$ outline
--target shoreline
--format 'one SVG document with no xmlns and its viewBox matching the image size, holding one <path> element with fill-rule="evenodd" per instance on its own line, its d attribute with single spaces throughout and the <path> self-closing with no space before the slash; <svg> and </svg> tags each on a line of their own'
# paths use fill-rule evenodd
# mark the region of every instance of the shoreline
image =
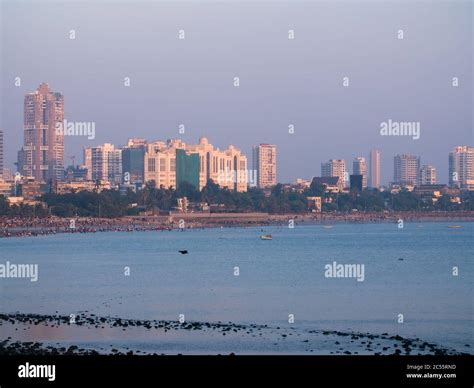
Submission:
<svg viewBox="0 0 474 388">
<path fill-rule="evenodd" d="M 54 216 L 41 218 L 0 217 L 0 238 L 13 237 L 30 237 L 64 233 L 130 232 L 151 231 L 170 231 L 176 229 L 201 229 L 225 227 L 255 227 L 288 225 L 289 220 L 294 220 L 295 224 L 320 224 L 344 222 L 349 223 L 379 223 L 396 222 L 401 219 L 405 222 L 474 222 L 474 211 L 454 212 L 413 212 L 376 213 L 349 213 L 283 214 L 279 215 L 264 213 L 187 213 L 167 215 L 128 216 L 114 219 L 85 217 L 63 218 Z"/>
<path fill-rule="evenodd" d="M 174 350 L 163 348 L 164 344 L 171 340 L 181 349 L 182 343 L 175 335 L 181 336 L 187 342 L 195 338 L 199 347 L 206 347 L 201 350 L 208 354 L 234 354 L 232 341 L 237 339 L 248 348 L 237 350 L 240 354 L 268 352 L 284 354 L 290 350 L 299 354 L 317 353 L 326 354 L 337 354 L 408 355 L 412 354 L 441 355 L 469 354 L 469 344 L 464 345 L 467 352 L 428 342 L 418 338 L 408 338 L 386 332 L 380 334 L 326 329 L 299 329 L 294 326 L 280 326 L 261 324 L 187 321 L 181 323 L 177 321 L 128 319 L 108 316 L 103 317 L 92 314 L 78 314 L 72 324 L 69 317 L 57 313 L 53 315 L 13 313 L 0 315 L 0 329 L 2 326 L 6 337 L 0 344 L 0 355 L 67 355 L 80 354 L 85 355 L 102 354 L 111 355 L 182 354 L 183 350 Z M 39 326 L 46 330 L 39 340 L 20 341 L 18 337 L 18 330 L 35 332 Z M 130 343 L 130 331 L 138 341 L 153 338 L 150 349 L 141 348 L 136 344 Z M 102 331 L 109 333 L 109 341 L 99 341 L 100 346 L 88 347 L 83 344 L 102 338 Z M 66 340 L 56 342 L 55 330 L 68 333 L 76 341 Z M 86 331 L 89 341 L 82 341 L 73 334 Z M 320 348 L 326 342 L 332 343 L 329 347 Z M 116 341 L 123 336 L 127 336 L 125 340 Z"/>
</svg>

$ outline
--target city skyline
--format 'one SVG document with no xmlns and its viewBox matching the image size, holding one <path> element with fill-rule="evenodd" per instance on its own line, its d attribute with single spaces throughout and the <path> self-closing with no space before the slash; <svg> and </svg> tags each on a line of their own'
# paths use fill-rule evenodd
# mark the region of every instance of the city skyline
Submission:
<svg viewBox="0 0 474 388">
<path fill-rule="evenodd" d="M 369 160 L 369 167 L 366 167 L 366 179 L 369 184 L 370 178 L 370 164 L 371 152 L 375 150 L 379 152 L 379 158 L 384 154 L 380 149 L 371 149 L 366 154 L 360 155 L 354 155 L 352 158 L 353 162 L 353 166 L 351 171 L 345 167 L 345 171 L 355 173 L 354 167 L 357 159 L 362 158 Z M 27 93 L 24 97 L 25 100 L 24 104 L 25 108 L 25 117 L 27 116 L 26 109 L 27 111 L 28 98 L 35 96 L 43 88 L 49 89 L 45 92 L 54 94 L 60 96 L 62 106 L 64 103 L 63 101 L 64 97 L 62 93 L 51 92 L 49 88 L 49 84 L 46 82 L 42 82 L 35 91 Z M 443 169 L 450 171 L 449 160 L 443 165 L 447 168 L 443 168 L 438 167 L 438 164 L 443 164 L 439 161 L 436 163 L 429 163 L 429 164 L 421 162 L 423 159 L 419 152 L 416 156 L 420 159 L 420 168 L 418 174 L 420 174 L 422 166 L 429 166 L 434 167 L 436 171 L 443 171 Z M 66 145 L 68 136 L 63 136 L 64 148 L 61 152 L 64 156 L 64 162 L 63 166 L 69 166 L 68 159 L 77 159 L 78 155 L 66 156 L 71 154 L 67 152 Z M 310 178 L 318 176 L 316 173 L 311 176 L 306 177 L 298 174 L 299 173 L 291 173 L 295 178 L 290 181 L 284 181 L 278 180 L 277 183 L 288 183 L 293 182 L 300 178 Z M 5 163 L 4 157 L 5 151 L 5 146 L 3 143 L 3 151 L 2 155 L 4 168 L 10 165 L 16 164 L 20 165 L 20 155 L 17 156 L 17 162 L 8 164 L 9 163 Z M 379 186 L 386 186 L 391 183 L 397 181 L 394 174 L 390 175 L 385 172 L 385 176 L 391 177 L 385 184 L 379 183 L 378 187 Z M 451 153 L 453 149 L 460 147 L 472 147 L 468 145 L 461 145 L 457 144 L 450 147 L 447 153 L 449 159 Z M 95 140 L 87 138 L 87 132 L 85 132 L 78 135 L 76 133 L 73 137 L 84 138 L 88 141 Z M 113 144 L 105 142 L 105 143 L 87 146 L 82 146 L 82 152 L 87 148 L 92 148 L 97 147 L 104 144 Z M 176 136 L 166 140 L 175 140 L 181 141 L 180 135 Z M 63 117 L 63 121 L 67 124 L 67 120 L 64 117 L 63 107 L 61 107 L 61 117 Z M 248 154 L 253 155 L 254 153 L 253 148 L 254 150 L 255 145 L 251 145 L 250 148 L 252 151 Z M 398 155 L 407 155 L 407 153 L 403 153 L 397 152 L 392 158 L 396 157 Z M 444 183 L 448 184 L 451 180 L 450 173 L 448 173 L 448 179 Z M 345 162 L 347 160 L 345 158 L 341 159 L 330 158 L 329 160 L 340 160 Z M 381 175 L 381 171 L 384 171 L 384 169 L 380 167 L 380 159 L 378 160 L 380 170 L 378 174 Z M 117 148 L 121 149 L 127 146 L 126 145 L 118 145 Z M 128 137 L 126 141 L 133 139 L 133 137 Z M 4 135 L 2 132 L 2 139 L 4 144 Z M 25 123 L 25 131 L 28 125 Z M 321 161 L 321 165 L 325 164 L 325 162 Z M 207 137 L 202 135 L 198 138 Z M 260 143 L 261 145 L 265 145 L 267 143 Z M 249 148 L 248 146 L 241 148 Z M 28 141 L 25 139 L 24 143 Z M 370 184 L 367 186 L 371 188 Z M 250 162 L 249 165 L 253 165 Z M 393 169 L 395 166 L 393 163 Z M 14 167 L 13 170 L 17 170 Z M 421 177 L 419 175 L 417 179 Z M 20 153 L 22 151 L 20 148 Z M 325 176 L 321 174 L 320 176 Z M 365 188 L 365 182 L 364 185 Z"/>
<path fill-rule="evenodd" d="M 365 157 L 358 156 L 353 159 L 352 169 L 348 169 L 345 159 L 331 159 L 327 162 L 321 162 L 320 174 L 314 174 L 308 177 L 301 176 L 290 182 L 283 182 L 276 179 L 273 184 L 260 185 L 258 177 L 256 186 L 264 188 L 280 183 L 288 184 L 307 179 L 312 179 L 318 177 L 339 177 L 348 187 L 349 175 L 361 175 L 363 187 L 375 188 L 385 186 L 392 184 L 413 185 L 442 183 L 448 185 L 453 185 L 452 179 L 448 182 L 440 182 L 437 178 L 437 166 L 421 163 L 421 158 L 417 155 L 400 153 L 392 156 L 393 163 L 389 166 L 393 172 L 388 185 L 369 184 L 371 180 L 371 172 L 367 165 Z M 453 172 L 459 171 L 459 182 L 473 179 L 474 169 L 466 170 L 465 166 L 470 164 L 474 166 L 474 147 L 466 146 L 455 146 L 448 154 L 450 159 L 449 170 Z M 145 147 L 152 146 L 166 147 L 170 145 L 178 149 L 195 150 L 196 146 L 190 146 L 178 138 L 171 139 L 150 141 L 138 138 L 129 138 L 126 145 L 115 148 L 114 144 L 106 143 L 89 148 L 97 148 L 108 147 L 112 150 L 118 150 L 122 151 L 129 148 L 131 142 L 139 140 Z M 245 154 L 246 166 L 252 166 L 252 170 L 246 169 L 248 173 L 260 170 L 253 168 L 257 165 L 254 151 L 250 162 Z M 463 154 L 461 161 L 457 160 L 453 167 L 452 156 L 455 152 Z M 75 167 L 87 166 L 87 148 L 84 148 L 84 164 L 69 165 Z M 255 150 L 262 146 L 272 147 L 276 156 L 276 149 L 275 145 L 261 144 L 252 148 Z M 210 145 L 206 137 L 200 137 L 198 144 L 203 140 Z M 235 149 L 240 153 L 240 149 L 231 144 L 227 148 Z M 205 185 L 205 180 L 201 179 L 200 189 Z M 380 150 L 371 150 L 381 154 Z M 124 174 L 127 169 L 123 169 Z M 92 176 L 88 178 L 93 180 Z M 145 158 L 144 165 L 147 159 Z"/>
<path fill-rule="evenodd" d="M 5 16 L 1 31 L 9 36 L 3 47 L 1 128 L 5 131 L 5 164 L 11 168 L 21 143 L 23 97 L 44 80 L 65 95 L 65 118 L 70 121 L 95 123 L 95 140 L 84 137 L 66 137 L 66 158 L 81 155 L 83 146 L 108 143 L 120 144 L 129 136 L 166 139 L 179 137 L 188 142 L 201 136 L 212 138 L 214 145 L 237 144 L 245 155 L 250 156 L 252 146 L 261 143 L 275 144 L 279 151 L 278 181 L 285 182 L 318 174 L 318 164 L 332 158 L 345 159 L 347 163 L 359 156 L 367 158 L 371 148 L 381 149 L 381 185 L 392 180 L 391 164 L 395 153 L 408 153 L 420 156 L 423 164 L 434 165 L 440 182 L 448 182 L 447 155 L 454 146 L 472 143 L 472 70 L 470 20 L 471 5 L 464 3 L 431 7 L 422 3 L 372 5 L 368 14 L 365 5 L 309 3 L 303 7 L 299 4 L 224 4 L 215 14 L 210 3 L 189 4 L 189 14 L 177 24 L 176 17 L 181 11 L 180 5 L 145 4 L 139 7 L 113 7 L 113 18 L 105 18 L 112 10 L 105 4 L 65 5 L 67 12 L 50 4 L 4 2 L 1 7 Z M 420 136 L 381 136 L 381 123 L 419 122 Z M 454 27 L 447 36 L 436 25 L 448 16 Z M 140 28 L 132 28 L 126 21 L 137 17 L 143 20 Z M 262 15 L 273 19 L 272 25 L 260 25 Z M 329 46 L 325 38 L 326 33 L 335 34 Z M 295 39 L 288 39 L 288 29 L 294 29 Z M 399 29 L 405 30 L 404 39 L 397 38 Z M 184 40 L 179 40 L 178 31 L 186 31 Z M 422 20 L 412 16 L 421 13 L 428 17 Z M 30 58 L 49 58 L 33 63 Z M 12 44 L 28 40 L 28 45 Z M 42 23 L 51 18 L 56 23 Z"/>
<path fill-rule="evenodd" d="M 123 183 L 123 173 L 131 173 L 122 169 L 122 150 L 138 148 L 143 148 L 143 182 L 153 180 L 167 187 L 176 187 L 177 177 L 174 171 L 164 180 L 155 168 L 156 162 L 163 163 L 161 154 L 167 155 L 165 164 L 168 170 L 176 171 L 176 149 L 184 149 L 188 153 L 198 153 L 199 175 L 197 188 L 202 189 L 209 179 L 222 182 L 221 172 L 228 170 L 238 171 L 236 176 L 240 177 L 236 185 L 228 182 L 222 186 L 242 191 L 252 184 L 250 176 L 254 171 L 256 175 L 256 186 L 263 188 L 273 187 L 276 183 L 291 183 L 277 180 L 276 145 L 264 143 L 252 147 L 251 163 L 240 149 L 230 144 L 222 154 L 219 148 L 208 143 L 207 137 L 201 136 L 198 144 L 193 146 L 177 138 L 167 140 L 167 144 L 161 140 L 153 141 L 137 138 L 128 138 L 127 145 L 119 146 L 109 143 L 93 146 L 83 147 L 83 165 L 78 165 L 87 168 L 87 180 L 106 180 L 113 184 Z M 66 165 L 64 141 L 65 137 L 73 136 L 86 137 L 90 140 L 95 139 L 95 123 L 68 122 L 64 117 L 64 95 L 51 90 L 48 83 L 43 81 L 35 91 L 27 93 L 24 98 L 24 144 L 18 152 L 17 171 L 23 176 L 32 177 L 40 181 L 46 181 L 52 178 L 62 180 Z M 393 179 L 388 182 L 405 185 L 433 184 L 437 182 L 437 168 L 430 164 L 422 164 L 420 156 L 396 153 L 393 160 Z M 449 185 L 458 185 L 467 180 L 472 180 L 472 167 L 463 167 L 473 164 L 472 147 L 459 145 L 452 148 L 448 155 Z M 379 149 L 373 149 L 368 153 L 369 169 L 364 156 L 355 156 L 352 165 L 352 174 L 362 175 L 362 187 L 380 187 L 381 164 L 380 159 L 381 153 Z M 341 189 L 348 183 L 350 172 L 346 166 L 345 159 L 331 159 L 327 162 L 321 162 L 321 177 L 338 177 Z M 0 164 L 4 165 L 3 156 L 3 132 L 0 130 Z M 148 155 L 161 153 L 159 160 L 150 160 Z M 454 172 L 459 172 L 459 182 L 454 183 L 458 178 L 453 178 Z M 76 155 L 70 157 L 73 168 Z M 149 169 L 153 161 L 153 170 Z M 300 176 L 293 181 L 304 178 Z M 311 179 L 318 176 L 312 174 Z M 251 164 L 252 170 L 248 169 Z"/>
<path fill-rule="evenodd" d="M 160 140 L 150 141 L 146 139 L 128 137 L 127 144 L 116 146 L 111 143 L 104 143 L 93 146 L 83 147 L 83 164 L 74 164 L 76 156 L 70 158 L 73 164 L 69 164 L 64 160 L 63 165 L 69 167 L 86 167 L 88 171 L 87 180 L 107 180 L 114 184 L 120 184 L 123 179 L 122 174 L 126 172 L 122 167 L 122 151 L 131 148 L 137 148 L 132 142 L 138 142 L 146 148 L 149 146 L 161 148 L 166 143 Z M 366 163 L 366 156 L 354 156 L 351 171 L 347 168 L 345 159 L 329 159 L 329 162 L 321 162 L 321 170 L 320 177 L 327 177 L 336 176 L 340 178 L 340 184 L 348 186 L 348 174 L 362 175 L 362 187 L 380 187 L 385 185 L 373 183 L 371 178 L 372 168 L 377 169 L 376 175 L 380 175 L 380 157 L 381 153 L 379 149 L 372 149 L 368 154 L 369 168 Z M 415 185 L 440 183 L 437 178 L 438 167 L 429 164 L 421 163 L 421 156 L 399 153 L 393 156 L 393 178 L 387 183 Z M 276 146 L 264 143 L 252 147 L 251 160 L 248 162 L 246 155 L 242 154 L 245 161 L 245 169 L 247 176 L 247 185 L 252 185 L 250 174 L 254 171 L 260 172 L 256 180 L 256 186 L 264 188 L 280 183 L 293 183 L 300 179 L 319 177 L 315 173 L 309 177 L 298 176 L 294 181 L 284 182 L 277 180 L 276 163 L 270 168 L 274 171 L 269 173 L 266 184 L 260 184 L 261 170 L 258 166 L 259 161 L 258 149 L 264 147 L 271 149 L 273 153 L 272 157 L 276 159 Z M 453 186 L 452 174 L 459 169 L 460 183 L 471 178 L 472 172 L 466 171 L 463 166 L 472 162 L 473 147 L 466 145 L 458 145 L 452 148 L 448 154 L 449 160 L 449 182 L 441 182 Z M 39 95 L 43 92 L 60 97 L 59 112 L 56 108 L 52 113 L 63 117 L 63 94 L 51 92 L 47 83 L 42 83 L 35 92 L 25 94 L 25 135 L 24 144 L 27 145 L 31 138 L 28 120 L 30 110 L 33 118 L 33 129 L 38 111 L 37 113 L 31 106 L 28 99 Z M 114 165 L 116 170 L 110 174 L 106 169 L 100 168 L 91 164 L 93 152 L 103 153 L 104 149 L 108 159 L 110 154 L 115 154 L 114 159 L 120 160 L 120 173 L 118 169 L 118 161 Z M 199 152 L 199 145 L 190 147 L 179 138 L 167 139 L 167 143 L 173 147 L 174 158 L 176 149 L 182 148 L 189 152 Z M 203 167 L 201 167 L 199 182 L 199 189 L 202 189 L 207 181 L 211 176 L 203 175 Z M 176 176 L 166 179 L 164 186 L 176 187 Z M 3 133 L 0 129 L 0 162 L 3 162 Z M 25 145 L 18 152 L 18 166 L 20 168 Z M 463 156 L 465 161 L 453 160 L 453 155 L 464 155 L 467 151 L 469 156 Z M 198 144 L 209 144 L 206 136 L 200 136 Z M 144 151 L 143 158 L 143 164 L 147 167 L 148 160 L 146 156 L 149 151 Z M 232 144 L 228 144 L 227 150 L 236 149 L 239 155 L 241 151 Z M 152 179 L 147 179 L 147 168 L 144 168 L 144 183 Z M 200 155 L 199 163 L 203 165 L 204 155 Z M 406 163 L 405 159 L 412 159 L 417 163 Z M 372 167 L 371 157 L 377 158 Z M 64 147 L 60 152 L 64 156 Z M 252 165 L 252 170 L 246 168 Z M 215 151 L 220 152 L 218 146 Z M 59 130 L 56 124 L 55 131 Z M 239 185 L 245 184 L 242 180 Z M 108 179 L 110 175 L 115 178 Z M 61 125 L 61 130 L 65 130 Z M 214 145 L 210 145 L 212 150 Z"/>
</svg>

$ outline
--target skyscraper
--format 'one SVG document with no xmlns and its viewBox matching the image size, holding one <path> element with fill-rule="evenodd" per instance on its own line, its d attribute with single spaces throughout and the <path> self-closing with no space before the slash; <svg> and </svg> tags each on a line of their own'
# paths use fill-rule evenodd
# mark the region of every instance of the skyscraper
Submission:
<svg viewBox="0 0 474 388">
<path fill-rule="evenodd" d="M 199 166 L 199 154 L 195 153 L 191 153 L 183 149 L 176 149 L 176 188 L 179 189 L 184 182 L 193 185 L 199 191 Z"/>
<path fill-rule="evenodd" d="M 123 174 L 129 174 L 129 183 L 134 184 L 138 182 L 144 183 L 144 159 L 146 147 L 146 141 L 142 139 L 129 139 L 127 144 L 128 145 L 122 148 L 122 166 Z"/>
<path fill-rule="evenodd" d="M 366 159 L 363 157 L 356 157 L 353 162 L 353 174 L 356 175 L 362 175 L 362 187 L 363 189 L 367 188 L 367 170 Z"/>
<path fill-rule="evenodd" d="M 430 165 L 423 165 L 421 169 L 420 170 L 420 177 L 419 181 L 421 185 L 432 185 L 436 184 L 436 168 Z"/>
<path fill-rule="evenodd" d="M 376 149 L 372 149 L 369 155 L 369 181 L 368 183 L 371 188 L 378 188 L 381 186 L 380 175 L 380 151 Z"/>
<path fill-rule="evenodd" d="M 3 132 L 1 128 L 0 131 L 0 179 L 3 179 L 4 161 L 4 141 Z"/>
<path fill-rule="evenodd" d="M 275 145 L 265 144 L 261 144 L 252 148 L 253 158 L 253 171 L 256 171 L 257 175 L 257 186 L 261 188 L 268 188 L 276 185 L 277 181 L 276 147 Z"/>
<path fill-rule="evenodd" d="M 64 176 L 64 137 L 61 131 L 57 131 L 57 123 L 63 123 L 64 117 L 64 99 L 61 93 L 51 91 L 47 83 L 42 83 L 36 91 L 26 95 L 24 99 L 24 144 L 18 155 L 18 167 L 21 174 L 28 177 L 32 177 L 37 181 L 42 182 L 46 182 L 51 179 L 62 180 Z"/>
<path fill-rule="evenodd" d="M 474 184 L 474 147 L 466 146 L 456 146 L 449 154 L 449 184 L 453 187 L 467 187 Z"/>
<path fill-rule="evenodd" d="M 402 185 L 418 185 L 419 183 L 420 158 L 412 155 L 404 154 L 399 154 L 394 157 L 394 183 Z"/>
<path fill-rule="evenodd" d="M 113 184 L 119 184 L 122 180 L 122 159 L 121 150 L 115 148 L 113 144 L 106 143 L 102 145 L 94 147 L 87 147 L 84 151 L 84 163 L 88 171 L 87 174 L 87 179 L 95 181 L 107 181 Z"/>
<path fill-rule="evenodd" d="M 339 177 L 338 185 L 341 189 L 345 187 L 346 174 L 345 161 L 342 159 L 331 159 L 327 162 L 321 164 L 321 177 Z"/>
</svg>

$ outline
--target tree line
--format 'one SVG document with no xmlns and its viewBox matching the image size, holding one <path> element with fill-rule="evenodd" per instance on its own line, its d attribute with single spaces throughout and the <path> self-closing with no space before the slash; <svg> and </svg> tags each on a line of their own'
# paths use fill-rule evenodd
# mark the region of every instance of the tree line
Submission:
<svg viewBox="0 0 474 388">
<path fill-rule="evenodd" d="M 296 213 L 306 213 L 308 209 L 307 196 L 322 196 L 322 212 L 344 212 L 361 211 L 380 212 L 385 210 L 392 211 L 441 211 L 474 210 L 474 192 L 464 192 L 461 204 L 452 203 L 450 196 L 443 195 L 436 204 L 424 201 L 412 192 L 404 191 L 394 194 L 373 189 L 343 193 L 325 193 L 324 187 L 314 182 L 303 192 L 287 190 L 280 183 L 273 187 L 270 196 L 260 189 L 254 187 L 245 192 L 237 192 L 222 188 L 210 180 L 200 192 L 191 184 L 184 183 L 177 189 L 157 187 L 152 183 L 147 183 L 143 189 L 136 192 L 129 190 L 122 192 L 117 190 L 87 191 L 65 194 L 47 193 L 37 199 L 47 204 L 47 208 L 40 205 L 32 206 L 24 204 L 9 205 L 5 197 L 0 196 L 0 216 L 41 217 L 52 215 L 63 217 L 100 217 L 111 218 L 129 215 L 138 215 L 140 211 L 169 211 L 176 208 L 178 198 L 186 197 L 190 202 L 202 202 L 221 205 L 226 212 L 265 212 L 273 214 Z"/>
</svg>

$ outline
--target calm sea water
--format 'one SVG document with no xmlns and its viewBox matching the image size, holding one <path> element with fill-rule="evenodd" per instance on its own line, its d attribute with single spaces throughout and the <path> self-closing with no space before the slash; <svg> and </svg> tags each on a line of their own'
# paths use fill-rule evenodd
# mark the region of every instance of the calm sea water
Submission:
<svg viewBox="0 0 474 388">
<path fill-rule="evenodd" d="M 0 239 L 0 262 L 39 264 L 39 279 L 35 284 L 26 279 L 0 279 L 0 312 L 77 314 L 86 311 L 101 316 L 117 316 L 123 318 L 175 320 L 183 313 L 188 321 L 251 323 L 274 325 L 288 324 L 288 314 L 294 314 L 296 326 L 307 328 L 349 330 L 377 333 L 385 332 L 416 337 L 466 351 L 465 344 L 473 344 L 474 223 L 459 223 L 463 228 L 450 229 L 447 223 L 405 223 L 403 230 L 395 224 L 353 224 L 337 223 L 331 228 L 324 228 L 320 225 L 296 225 L 294 229 L 284 227 L 232 228 L 162 232 L 111 233 L 55 235 L 45 237 Z M 334 261 L 343 264 L 365 264 L 365 281 L 359 282 L 354 279 L 329 279 L 325 277 L 325 265 Z M 259 235 L 273 234 L 273 241 L 261 241 Z M 453 266 L 459 267 L 459 277 L 452 276 Z M 397 323 L 398 314 L 404 314 L 404 324 Z M 130 267 L 130 276 L 124 276 L 124 267 Z M 178 250 L 189 250 L 187 255 L 180 254 Z M 239 276 L 235 276 L 235 267 L 239 267 Z"/>
</svg>

